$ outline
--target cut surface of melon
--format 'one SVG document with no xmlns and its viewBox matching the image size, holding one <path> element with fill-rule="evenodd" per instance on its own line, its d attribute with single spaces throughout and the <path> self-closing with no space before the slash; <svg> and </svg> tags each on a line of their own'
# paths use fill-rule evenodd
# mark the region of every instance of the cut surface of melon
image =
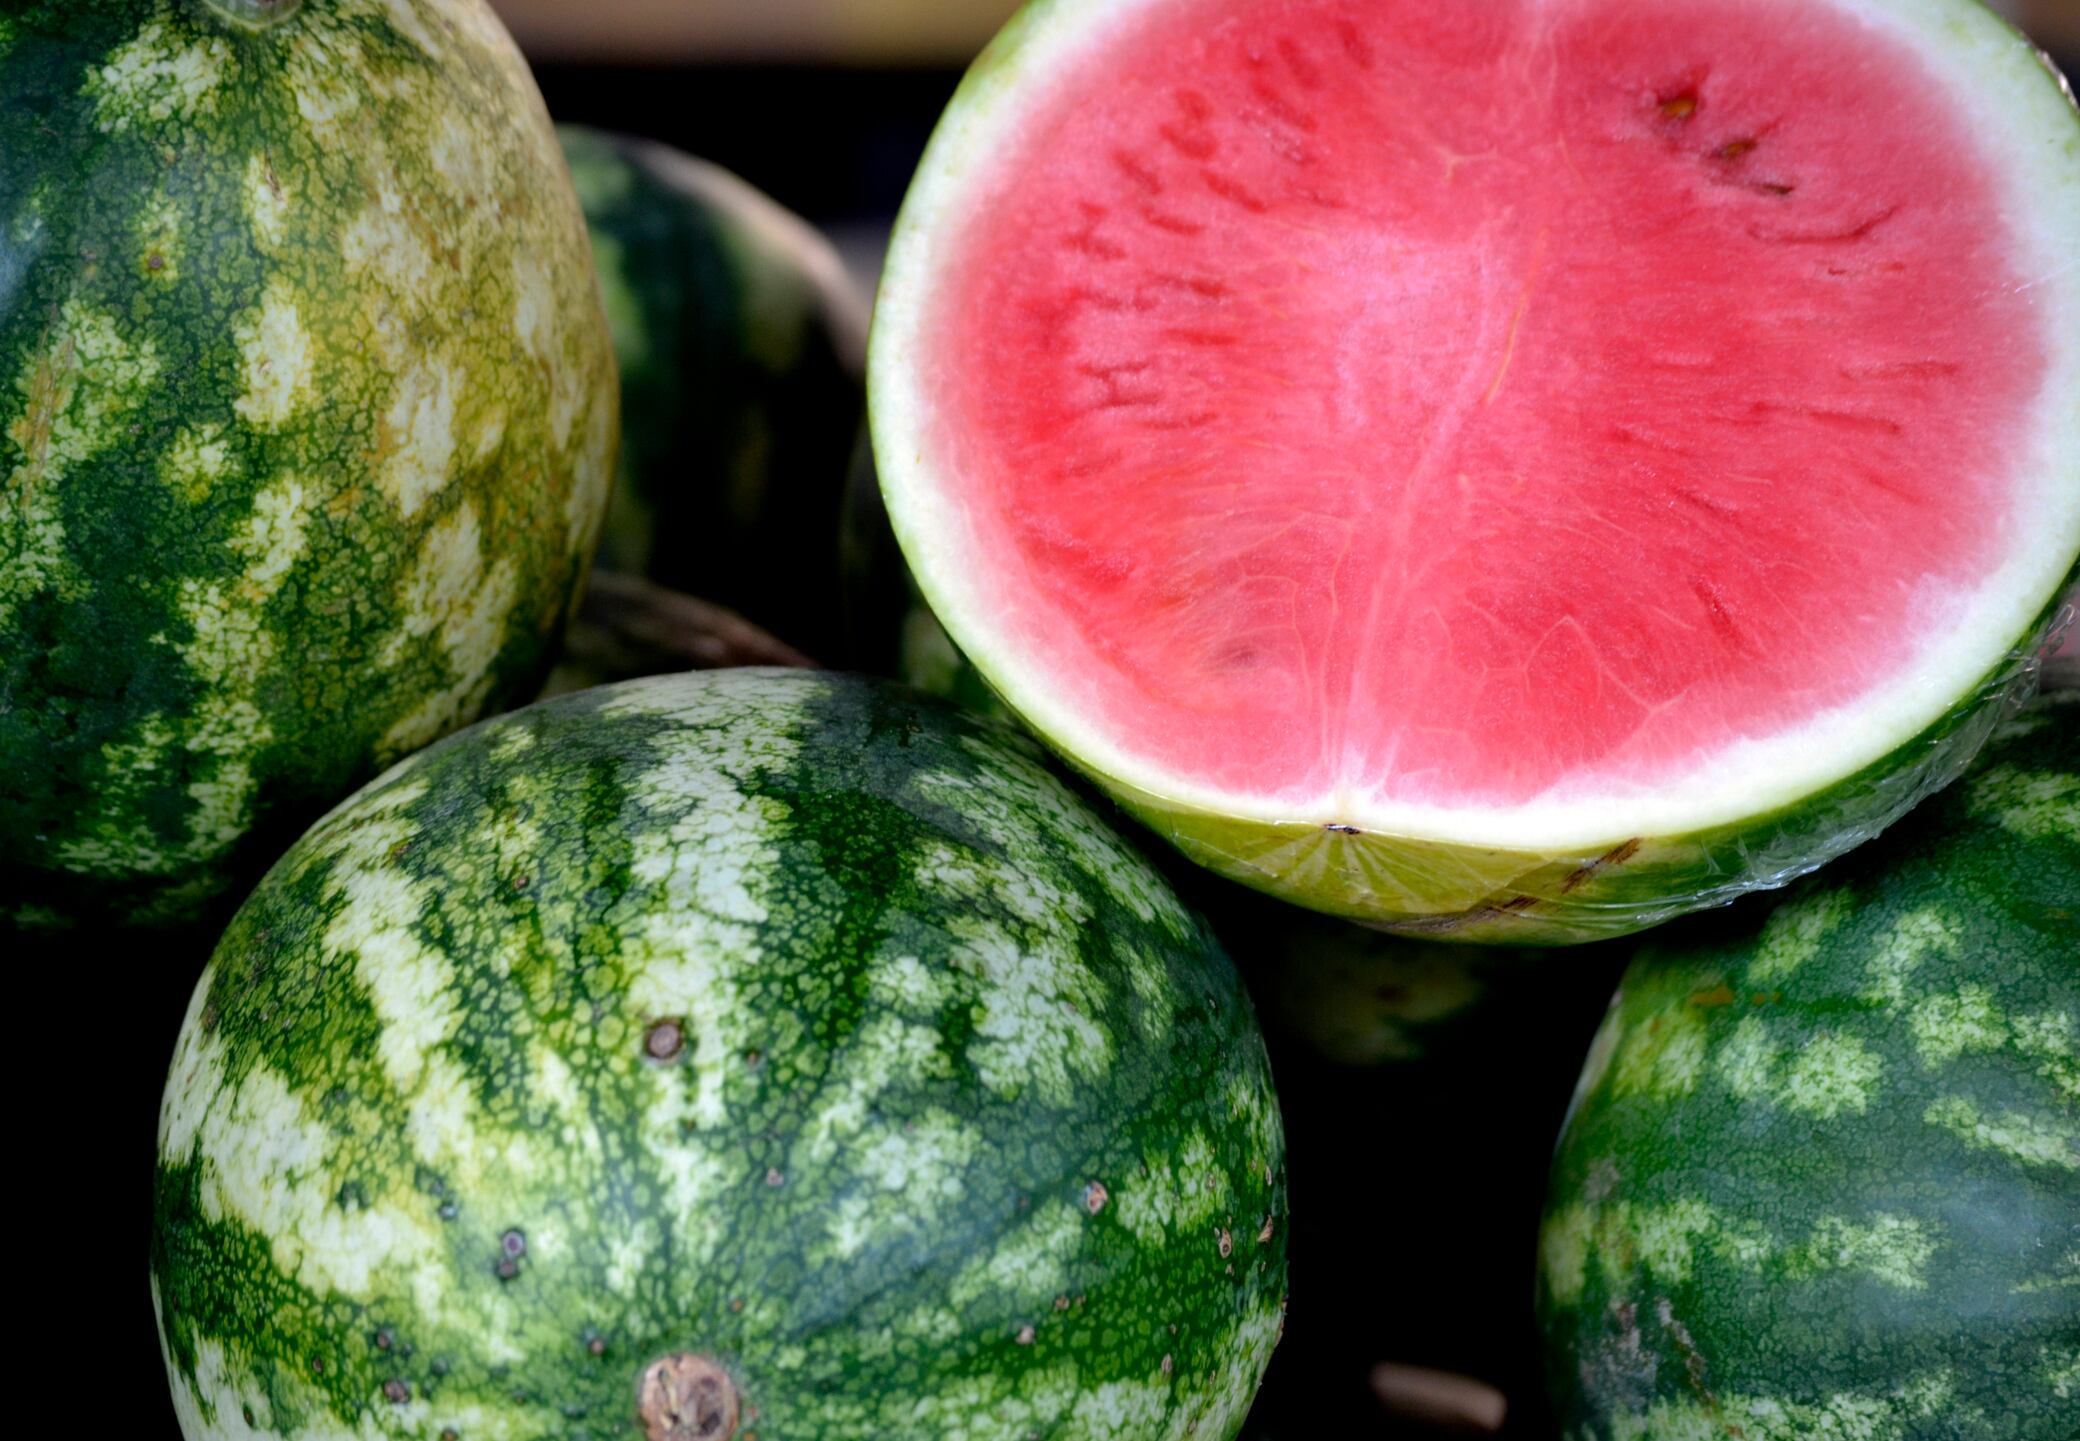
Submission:
<svg viewBox="0 0 2080 1441">
<path fill-rule="evenodd" d="M 1978 7 L 1948 0 L 1129 0 L 1053 0 L 1030 8 L 977 68 L 941 129 L 898 231 L 875 334 L 874 420 L 889 508 L 923 588 L 951 633 L 1013 706 L 1081 765 L 1134 794 L 1213 815 L 1533 850 L 1702 831 L 1799 803 L 1903 748 L 1987 683 L 2069 581 L 2080 544 L 2080 119 L 2025 43 Z"/>
</svg>

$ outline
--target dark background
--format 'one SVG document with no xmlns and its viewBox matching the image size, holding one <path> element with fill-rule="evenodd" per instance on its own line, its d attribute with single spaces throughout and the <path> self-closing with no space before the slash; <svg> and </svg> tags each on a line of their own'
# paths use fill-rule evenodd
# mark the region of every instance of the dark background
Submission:
<svg viewBox="0 0 2080 1441">
<path fill-rule="evenodd" d="M 1366 1376 L 1380 1360 L 1435 1367 L 1490 1381 L 1511 1400 L 1505 1437 L 1550 1441 L 1555 1432 L 1540 1395 L 1530 1306 L 1542 1172 L 1579 1064 L 1616 974 L 1609 956 L 1556 954 L 1549 964 L 1572 969 L 1580 984 L 1538 984 L 1536 1006 L 1513 1006 L 1476 1042 L 1420 1065 L 1354 1069 L 1322 1062 L 1294 1038 L 1272 1032 L 1273 1059 L 1287 1122 L 1293 1209 L 1291 1308 L 1285 1337 L 1245 1436 L 1253 1440 L 1440 1435 L 1389 1416 L 1372 1397 Z M 164 1069 L 207 947 L 199 942 L 130 937 L 31 943 L 0 937 L 0 953 L 12 952 L 26 1053 L 56 1057 L 59 1075 L 85 1079 L 67 1090 L 18 1065 L 32 1126 L 16 1145 L 16 1173 L 44 1177 L 29 1225 L 13 1228 L 31 1272 L 53 1277 L 26 1290 L 37 1370 L 23 1373 L 68 1411 L 65 1428 L 168 1441 L 178 1435 L 162 1378 L 144 1274 L 151 1160 Z M 543 94 L 557 119 L 660 138 L 735 171 L 830 232 L 863 282 L 871 281 L 890 222 L 933 124 L 959 78 L 959 54 L 914 63 L 777 63 L 756 53 L 723 62 L 690 54 L 640 66 L 613 58 L 612 43 L 571 45 L 572 23 L 532 0 L 499 4 L 534 51 Z M 2080 57 L 2080 0 L 2017 0 L 2070 73 Z M 690 15 L 751 0 L 683 0 Z M 594 0 L 591 9 L 610 18 L 620 0 Z M 627 0 L 633 10 L 657 12 L 661 0 Z"/>
</svg>

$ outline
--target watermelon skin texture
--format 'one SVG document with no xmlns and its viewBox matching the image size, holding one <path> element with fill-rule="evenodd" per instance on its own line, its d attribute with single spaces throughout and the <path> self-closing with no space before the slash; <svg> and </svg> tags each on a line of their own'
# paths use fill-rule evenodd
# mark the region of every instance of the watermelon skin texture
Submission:
<svg viewBox="0 0 2080 1441">
<path fill-rule="evenodd" d="M 235 919 L 194 996 L 161 1109 L 152 1283 L 174 1395 L 189 1437 L 635 1437 L 636 1378 L 661 1355 L 697 1353 L 725 1369 L 759 1438 L 1226 1438 L 1238 1428 L 1281 1324 L 1286 1232 L 1282 1135 L 1263 1045 L 1243 988 L 1202 922 L 1013 735 L 891 685 L 812 673 L 745 670 L 631 682 L 535 705 L 421 752 L 331 814 L 281 861 Z"/>
<path fill-rule="evenodd" d="M 865 341 L 869 308 L 832 247 L 805 223 L 727 171 L 659 143 L 565 125 L 558 130 L 588 221 L 620 364 L 625 432 L 620 476 L 599 563 L 726 606 L 830 664 L 840 659 L 845 638 L 839 571 L 841 509 L 854 443 L 864 416 Z"/>
<path fill-rule="evenodd" d="M 2048 700 L 2003 730 L 1974 772 L 1874 845 L 1801 884 L 1774 906 L 1752 905 L 1647 945 L 1633 963 L 1594 1046 L 1556 1156 L 1542 1238 L 1538 1295 L 1554 1390 L 1569 1438 L 1849 1437 L 1870 1441 L 2069 1441 L 2080 1429 L 2080 704 Z"/>
<path fill-rule="evenodd" d="M 96 0 L 14 6 L 0 36 L 0 774 L 0 927 L 185 921 L 258 873 L 306 824 L 387 763 L 535 689 L 582 578 L 606 505 L 619 427 L 612 352 L 579 211 L 537 91 L 513 45 L 480 0 L 319 0 L 273 7 Z"/>
</svg>

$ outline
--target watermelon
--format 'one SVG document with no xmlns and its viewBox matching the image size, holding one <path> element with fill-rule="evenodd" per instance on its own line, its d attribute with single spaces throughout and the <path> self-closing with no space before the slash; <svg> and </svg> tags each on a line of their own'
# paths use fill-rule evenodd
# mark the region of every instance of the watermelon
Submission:
<svg viewBox="0 0 2080 1441">
<path fill-rule="evenodd" d="M 2066 695 L 2004 729 L 1973 774 L 1867 849 L 1802 883 L 1774 906 L 1751 904 L 1642 948 L 1593 1047 L 1555 1161 L 1540 1247 L 1539 1303 L 1556 1396 L 1570 1441 L 1856 1438 L 1860 1441 L 2072 1441 L 2080 1426 L 2080 699 Z"/>
<path fill-rule="evenodd" d="M 805 223 L 734 175 L 662 144 L 565 125 L 558 129 L 590 228 L 621 371 L 625 438 L 620 479 L 599 562 L 732 609 L 827 662 L 840 656 L 844 636 L 838 560 L 842 496 L 864 405 L 863 377 L 868 305 L 832 245 Z"/>
<path fill-rule="evenodd" d="M 421 752 L 332 813 L 283 858 L 233 921 L 191 1002 L 161 1109 L 151 1275 L 173 1395 L 188 1437 L 698 1438 L 1226 1438 L 1234 1435 L 1281 1326 L 1287 1220 L 1280 1120 L 1249 1000 L 1203 922 L 1011 733 L 883 682 L 750 669 L 630 682 L 538 704 Z"/>
<path fill-rule="evenodd" d="M 1531 948 L 1463 945 L 1386 933 L 1263 898 L 1227 885 L 1228 896 L 1200 899 L 1226 949 L 1250 979 L 1272 1029 L 1300 1042 L 1315 1055 L 1339 1065 L 1394 1067 L 1449 1057 L 1470 1060 L 1506 1051 L 1520 1058 L 1525 1034 L 1550 1028 L 1555 1003 L 1595 985 L 1599 967 L 1604 967 L 1603 988 L 1615 981 L 1623 947 L 1588 947 L 1559 966 L 1540 963 L 1547 953 Z"/>
<path fill-rule="evenodd" d="M 1497 0 L 1037 0 L 984 53 L 935 134 L 894 236 L 869 360 L 874 441 L 892 523 L 932 609 L 995 690 L 1050 743 L 1198 861 L 1311 908 L 1457 939 L 1557 942 L 1620 933 L 1793 878 L 1870 836 L 1960 770 L 2018 689 L 2080 558 L 2080 115 L 2043 57 L 1972 0 Z"/>
<path fill-rule="evenodd" d="M 385 764 L 535 689 L 575 596 L 607 502 L 618 429 L 613 357 L 580 214 L 550 126 L 525 65 L 482 0 L 36 0 L 9 6 L 0 69 L 0 929 L 93 920 L 180 922 L 256 873 L 313 818 Z"/>
</svg>

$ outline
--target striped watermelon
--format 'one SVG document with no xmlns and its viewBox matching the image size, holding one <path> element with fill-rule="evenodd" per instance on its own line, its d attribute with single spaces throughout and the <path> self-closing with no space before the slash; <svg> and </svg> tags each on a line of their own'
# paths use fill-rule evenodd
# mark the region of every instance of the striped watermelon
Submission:
<svg viewBox="0 0 2080 1441">
<path fill-rule="evenodd" d="M 841 503 L 855 437 L 864 415 L 864 354 L 869 306 L 828 240 L 733 174 L 659 143 L 566 125 L 558 129 L 590 228 L 621 369 L 625 432 L 621 476 L 600 556 L 600 563 L 731 608 L 830 663 L 844 642 L 838 556 Z"/>
<path fill-rule="evenodd" d="M 575 594 L 605 506 L 618 430 L 613 358 L 579 213 L 553 134 L 525 66 L 482 0 L 37 0 L 11 5 L 0 38 L 0 926 L 182 919 L 258 868 L 307 822 L 382 765 L 534 688 Z"/>
<path fill-rule="evenodd" d="M 1992 742 L 1978 770 L 1874 845 L 1803 883 L 1774 906 L 1754 905 L 1648 945 L 1634 963 L 1592 1052 L 1555 1163 L 1541 1246 L 1540 1306 L 1567 1437 L 1604 1441 L 1810 1441 L 2069 1441 L 2080 1434 L 2080 695 L 2031 711 Z"/>
<path fill-rule="evenodd" d="M 744 670 L 634 682 L 539 704 L 423 751 L 334 812 L 287 855 L 239 913 L 194 996 L 161 1109 L 152 1282 L 173 1391 L 187 1439 L 333 1436 L 464 1441 L 768 1438 L 1227 1438 L 1237 1430 L 1280 1326 L 1287 1232 L 1281 1132 L 1262 1043 L 1238 979 L 1197 917 L 1012 735 L 890 686 L 811 673 Z"/>
</svg>

